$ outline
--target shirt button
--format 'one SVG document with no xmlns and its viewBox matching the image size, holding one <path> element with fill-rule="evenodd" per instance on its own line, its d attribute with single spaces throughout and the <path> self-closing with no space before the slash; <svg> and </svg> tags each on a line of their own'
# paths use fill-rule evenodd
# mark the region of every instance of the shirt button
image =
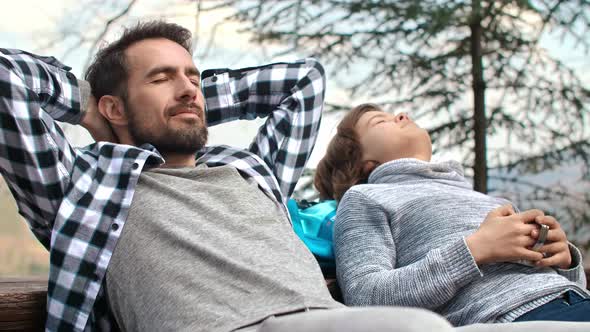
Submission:
<svg viewBox="0 0 590 332">
<path fill-rule="evenodd" d="M 113 231 L 117 231 L 119 229 L 119 225 L 117 223 L 113 223 L 112 226 L 111 225 Z"/>
<path fill-rule="evenodd" d="M 133 163 L 132 168 L 135 169 L 133 170 L 138 169 L 139 165 L 138 163 Z"/>
<path fill-rule="evenodd" d="M 211 80 L 212 82 L 216 82 L 217 80 L 217 76 L 213 76 Z"/>
</svg>

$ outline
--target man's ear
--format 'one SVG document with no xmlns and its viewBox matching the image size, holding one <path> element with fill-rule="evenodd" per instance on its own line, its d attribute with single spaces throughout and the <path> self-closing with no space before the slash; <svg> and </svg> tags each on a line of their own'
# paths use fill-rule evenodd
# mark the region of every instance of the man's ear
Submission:
<svg viewBox="0 0 590 332">
<path fill-rule="evenodd" d="M 367 160 L 363 162 L 363 166 L 362 171 L 364 176 L 367 177 L 368 177 L 371 172 L 378 166 L 379 166 L 379 162 L 377 161 L 371 160 Z"/>
<path fill-rule="evenodd" d="M 111 95 L 105 95 L 100 98 L 97 105 L 98 110 L 105 119 L 111 123 L 111 125 L 120 126 L 126 126 L 128 122 L 127 114 L 124 105 L 123 101 L 120 97 Z"/>
</svg>

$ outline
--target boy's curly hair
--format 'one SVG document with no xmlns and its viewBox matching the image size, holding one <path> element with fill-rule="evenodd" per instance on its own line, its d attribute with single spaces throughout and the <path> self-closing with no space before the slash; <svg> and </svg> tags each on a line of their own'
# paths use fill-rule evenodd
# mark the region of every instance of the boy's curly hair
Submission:
<svg viewBox="0 0 590 332">
<path fill-rule="evenodd" d="M 373 111 L 383 111 L 380 107 L 374 104 L 361 104 L 352 109 L 342 120 L 337 127 L 337 132 L 330 142 L 325 155 L 318 164 L 314 179 L 314 184 L 320 195 L 320 199 L 334 199 L 339 201 L 350 187 L 357 184 L 366 183 L 369 174 L 365 174 L 363 170 L 362 156 L 363 152 L 355 127 L 358 121 L 363 114 Z"/>
</svg>

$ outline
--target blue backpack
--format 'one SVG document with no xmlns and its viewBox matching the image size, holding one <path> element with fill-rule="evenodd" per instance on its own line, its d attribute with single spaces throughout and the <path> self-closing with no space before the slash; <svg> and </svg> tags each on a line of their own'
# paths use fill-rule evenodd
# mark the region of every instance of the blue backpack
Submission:
<svg viewBox="0 0 590 332">
<path fill-rule="evenodd" d="M 328 200 L 320 202 L 308 202 L 304 200 L 298 202 L 293 199 L 289 199 L 288 204 L 288 208 L 293 224 L 294 231 L 314 255 L 319 263 L 324 275 L 333 275 L 335 271 L 334 253 L 332 240 L 333 230 L 337 207 L 336 200 Z"/>
</svg>

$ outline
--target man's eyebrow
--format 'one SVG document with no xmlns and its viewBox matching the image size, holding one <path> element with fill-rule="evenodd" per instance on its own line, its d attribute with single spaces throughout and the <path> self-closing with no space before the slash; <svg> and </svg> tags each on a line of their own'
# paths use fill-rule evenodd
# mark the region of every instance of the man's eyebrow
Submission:
<svg viewBox="0 0 590 332">
<path fill-rule="evenodd" d="M 200 78 L 201 76 L 200 71 L 195 67 L 190 67 L 185 70 L 185 74 L 187 74 L 189 76 L 198 76 Z"/>
<path fill-rule="evenodd" d="M 170 74 L 174 74 L 177 70 L 177 68 L 172 66 L 159 66 L 150 70 L 146 75 L 146 77 L 151 77 L 161 73 Z M 185 74 L 189 76 L 196 76 L 200 77 L 200 73 L 198 69 L 194 67 L 190 67 L 186 69 L 185 70 Z"/>
</svg>

